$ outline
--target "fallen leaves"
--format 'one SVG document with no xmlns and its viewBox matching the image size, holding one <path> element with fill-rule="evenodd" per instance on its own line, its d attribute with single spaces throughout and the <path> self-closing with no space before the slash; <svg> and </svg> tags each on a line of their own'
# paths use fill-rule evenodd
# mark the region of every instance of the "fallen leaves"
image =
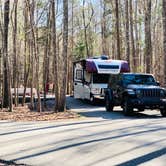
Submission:
<svg viewBox="0 0 166 166">
<path fill-rule="evenodd" d="M 6 109 L 0 110 L 0 120 L 4 120 L 19 121 L 50 121 L 66 119 L 72 119 L 79 118 L 80 116 L 80 115 L 74 112 L 67 110 L 69 111 L 55 113 L 53 110 L 49 109 L 45 109 L 45 111 L 41 112 L 39 112 L 33 111 L 28 108 L 28 106 L 24 106 L 26 107 L 20 107 L 14 108 L 13 112 L 7 112 L 9 111 L 5 110 Z"/>
</svg>

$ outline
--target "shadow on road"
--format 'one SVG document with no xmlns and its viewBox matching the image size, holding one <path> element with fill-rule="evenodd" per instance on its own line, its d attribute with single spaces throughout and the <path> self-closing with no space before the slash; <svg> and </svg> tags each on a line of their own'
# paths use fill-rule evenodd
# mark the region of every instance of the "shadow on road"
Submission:
<svg viewBox="0 0 166 166">
<path fill-rule="evenodd" d="M 90 140 L 80 142 L 66 145 L 52 149 L 45 151 L 40 152 L 28 155 L 23 155 L 20 157 L 14 159 L 11 161 L 17 161 L 21 160 L 35 157 L 48 154 L 49 153 L 51 153 L 63 150 L 69 149 L 75 147 L 80 147 L 81 145 L 85 145 L 93 143 L 97 143 L 108 140 L 110 141 L 115 139 L 127 137 L 131 136 L 135 136 L 140 135 L 146 133 L 150 133 L 154 132 L 155 133 L 157 131 L 161 131 L 166 129 L 165 127 L 161 127 L 163 128 L 155 128 L 144 131 L 140 131 L 129 133 L 125 133 L 115 136 L 100 138 L 98 138 Z M 154 152 L 153 151 L 151 155 L 150 153 L 149 156 L 155 156 L 154 158 L 158 156 L 164 155 L 166 152 L 166 148 L 164 148 L 162 149 L 158 151 L 157 151 L 157 155 L 155 155 L 156 153 Z M 148 158 L 148 156 L 149 155 L 144 155 L 147 156 Z M 127 163 L 123 163 L 121 164 L 125 164 Z M 129 161 L 127 162 L 132 162 L 130 161 Z"/>
<path fill-rule="evenodd" d="M 118 166 L 133 166 L 144 163 L 145 162 L 146 162 L 159 157 L 166 154 L 165 149 L 164 147 L 163 149 L 162 149 L 155 151 L 152 152 L 136 158 L 126 161 L 122 163 L 118 164 Z M 123 154 L 130 153 L 133 151 L 143 148 L 156 145 L 160 142 L 165 142 L 166 139 L 161 139 L 159 140 L 146 143 L 145 141 L 142 145 L 140 145 L 130 148 L 127 150 L 122 151 L 114 155 L 110 155 L 106 157 L 99 159 L 98 159 L 95 161 L 91 163 L 85 166 L 92 165 L 90 166 L 94 165 L 104 162 L 110 159 L 111 158 L 123 155 Z M 159 155 L 158 153 L 159 151 Z"/>
<path fill-rule="evenodd" d="M 119 119 L 144 119 L 148 118 L 146 119 L 151 119 L 162 118 L 159 114 L 151 115 L 145 113 L 147 112 L 143 113 L 137 112 L 133 112 L 133 114 L 129 116 L 126 116 L 124 115 L 122 110 L 118 110 L 111 112 L 106 112 L 105 110 L 102 110 L 98 111 L 94 111 L 88 112 L 90 111 L 85 112 L 81 112 L 80 114 L 87 117 L 101 117 L 105 119 L 110 119 L 114 120 Z"/>
<path fill-rule="evenodd" d="M 98 118 L 100 117 L 106 119 L 110 119 L 114 120 L 119 119 L 138 119 L 136 118 L 142 119 L 146 119 L 146 118 L 150 119 L 161 118 L 160 114 L 155 111 L 155 115 L 153 110 L 152 109 L 153 114 L 147 114 L 146 111 L 142 112 L 136 112 L 136 111 L 130 116 L 124 116 L 122 109 L 119 107 L 115 107 L 115 111 L 111 112 L 106 112 L 104 105 L 104 101 L 100 101 L 94 105 L 88 103 L 87 101 L 83 100 L 79 100 L 75 99 L 72 97 L 68 97 L 67 100 L 67 105 L 69 109 L 72 109 L 82 115 L 88 117 L 94 117 Z"/>
<path fill-rule="evenodd" d="M 138 165 L 144 163 L 153 159 L 157 158 L 166 154 L 166 148 L 161 148 L 163 149 L 160 149 L 156 151 L 154 151 L 150 153 L 144 155 L 136 158 L 134 159 L 132 159 L 123 163 L 117 165 L 120 166 L 134 165 Z"/>
</svg>

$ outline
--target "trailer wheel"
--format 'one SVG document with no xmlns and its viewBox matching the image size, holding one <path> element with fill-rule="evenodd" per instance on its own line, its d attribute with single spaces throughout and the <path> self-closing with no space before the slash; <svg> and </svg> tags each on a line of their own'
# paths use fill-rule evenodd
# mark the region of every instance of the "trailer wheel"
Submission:
<svg viewBox="0 0 166 166">
<path fill-rule="evenodd" d="M 96 100 L 94 96 L 92 94 L 90 98 L 90 102 L 93 106 L 94 105 L 96 104 Z"/>
</svg>

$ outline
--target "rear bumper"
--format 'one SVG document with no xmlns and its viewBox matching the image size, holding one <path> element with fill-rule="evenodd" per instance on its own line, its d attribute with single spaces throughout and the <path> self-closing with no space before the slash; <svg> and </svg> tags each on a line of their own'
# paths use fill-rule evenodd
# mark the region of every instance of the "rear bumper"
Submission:
<svg viewBox="0 0 166 166">
<path fill-rule="evenodd" d="M 130 99 L 129 101 L 129 105 L 134 108 L 141 108 L 156 109 L 160 109 L 166 107 L 166 99 L 152 98 L 143 98 L 141 99 Z"/>
<path fill-rule="evenodd" d="M 104 95 L 94 95 L 93 94 L 94 98 L 102 100 L 104 100 L 105 96 L 104 98 Z"/>
</svg>

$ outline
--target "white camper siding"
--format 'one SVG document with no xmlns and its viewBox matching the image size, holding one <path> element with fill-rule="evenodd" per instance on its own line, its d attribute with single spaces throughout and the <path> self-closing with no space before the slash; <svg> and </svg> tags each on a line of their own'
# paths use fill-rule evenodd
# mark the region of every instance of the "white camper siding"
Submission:
<svg viewBox="0 0 166 166">
<path fill-rule="evenodd" d="M 85 81 L 83 87 L 84 85 L 83 89 L 84 93 L 83 91 L 84 94 L 84 97 L 82 98 L 86 99 L 90 99 L 90 86 L 92 74 L 87 72 L 88 71 L 84 71 L 84 77 Z"/>
<path fill-rule="evenodd" d="M 83 93 L 84 95 L 83 91 L 84 92 L 82 83 L 80 82 L 75 82 L 74 85 L 74 98 L 80 99 L 78 98 L 83 98 Z"/>
<path fill-rule="evenodd" d="M 88 83 L 92 82 L 91 81 L 92 74 L 85 71 L 84 72 L 85 82 Z"/>
<path fill-rule="evenodd" d="M 89 85 L 84 85 L 83 90 L 83 99 L 90 99 L 90 89 Z"/>
</svg>

